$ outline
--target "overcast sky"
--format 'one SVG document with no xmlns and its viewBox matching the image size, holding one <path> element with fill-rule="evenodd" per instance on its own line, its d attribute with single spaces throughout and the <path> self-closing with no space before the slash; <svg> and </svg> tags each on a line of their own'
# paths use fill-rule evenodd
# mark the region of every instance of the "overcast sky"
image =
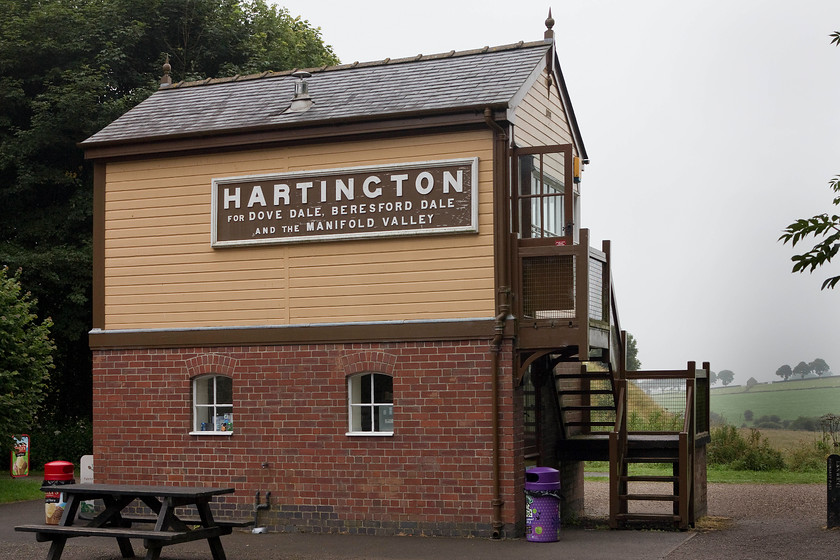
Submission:
<svg viewBox="0 0 840 560">
<path fill-rule="evenodd" d="M 830 45 L 829 34 L 840 29 L 840 0 L 718 0 L 690 2 L 634 0 L 495 1 L 291 0 L 278 3 L 322 30 L 323 37 L 344 63 L 429 54 L 542 39 L 548 7 L 552 7 L 560 60 L 590 160 L 582 181 L 582 226 L 589 228 L 596 248 L 604 238 L 612 241 L 616 290 L 622 326 L 637 338 L 643 369 L 682 369 L 688 360 L 710 361 L 713 371 L 734 370 L 736 383 L 776 380 L 778 366 L 822 358 L 840 375 L 840 289 L 820 292 L 820 284 L 827 275 L 840 273 L 840 265 L 808 275 L 790 274 L 792 249 L 776 241 L 784 227 L 795 219 L 825 212 L 838 213 L 827 181 L 840 172 L 840 47 Z"/>
</svg>

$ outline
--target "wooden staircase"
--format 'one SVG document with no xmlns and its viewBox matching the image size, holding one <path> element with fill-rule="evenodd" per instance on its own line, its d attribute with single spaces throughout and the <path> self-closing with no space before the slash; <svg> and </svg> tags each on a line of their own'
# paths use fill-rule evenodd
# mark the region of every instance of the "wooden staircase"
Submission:
<svg viewBox="0 0 840 560">
<path fill-rule="evenodd" d="M 697 374 L 694 362 L 690 362 L 685 371 L 623 372 L 616 375 L 602 367 L 582 363 L 576 372 L 568 366 L 556 368 L 554 375 L 560 411 L 563 439 L 560 444 L 563 460 L 605 460 L 610 462 L 610 526 L 614 528 L 642 525 L 669 525 L 684 530 L 693 525 L 693 499 L 694 443 L 696 432 L 694 409 L 694 381 Z M 678 431 L 630 431 L 628 424 L 628 383 L 643 379 L 684 380 L 686 409 L 682 414 L 683 423 Z M 666 475 L 633 475 L 633 464 L 670 464 L 672 473 Z M 642 390 L 633 387 L 634 394 L 642 394 Z"/>
<path fill-rule="evenodd" d="M 626 526 L 633 524 L 660 524 L 673 525 L 681 529 L 685 529 L 694 522 L 689 515 L 682 515 L 680 507 L 681 503 L 690 503 L 691 484 L 680 485 L 681 460 L 679 450 L 679 436 L 668 434 L 655 435 L 641 434 L 628 434 L 628 445 L 627 452 L 623 459 L 618 476 L 618 487 L 615 497 L 611 495 L 611 511 L 610 522 L 613 527 Z M 670 464 L 672 468 L 672 475 L 629 475 L 632 464 L 654 464 Z M 685 500 L 680 500 L 681 495 L 688 494 Z M 659 507 L 651 505 L 658 502 Z"/>
</svg>

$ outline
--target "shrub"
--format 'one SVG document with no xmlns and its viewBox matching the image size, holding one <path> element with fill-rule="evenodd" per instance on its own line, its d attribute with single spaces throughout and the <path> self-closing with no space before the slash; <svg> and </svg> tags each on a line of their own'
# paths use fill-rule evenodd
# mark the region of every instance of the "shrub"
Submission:
<svg viewBox="0 0 840 560">
<path fill-rule="evenodd" d="M 767 438 L 762 438 L 759 430 L 755 429 L 751 429 L 746 444 L 746 452 L 731 464 L 732 468 L 736 470 L 766 471 L 773 470 L 780 470 L 785 468 L 784 458 L 781 452 L 771 447 Z"/>
<path fill-rule="evenodd" d="M 724 465 L 735 470 L 751 470 L 755 471 L 778 470 L 785 468 L 783 456 L 781 452 L 771 447 L 767 438 L 762 438 L 759 430 L 751 429 L 748 439 L 742 437 L 734 426 L 726 425 L 711 429 L 711 442 L 708 448 L 708 464 L 713 465 Z"/>
<path fill-rule="evenodd" d="M 37 301 L 24 291 L 20 282 L 21 270 L 10 276 L 7 267 L 0 267 L 0 412 L 0 449 L 4 454 L 11 449 L 13 435 L 28 432 L 39 405 L 44 397 L 50 371 L 53 367 L 53 354 L 55 347 L 50 337 L 52 322 L 49 318 L 39 322 L 35 312 Z"/>
<path fill-rule="evenodd" d="M 31 444 L 31 460 L 32 468 L 40 470 L 45 463 L 56 460 L 65 460 L 73 463 L 78 467 L 81 456 L 92 453 L 92 422 L 86 418 L 68 418 L 52 415 L 40 419 L 33 430 L 29 432 Z"/>
<path fill-rule="evenodd" d="M 755 428 L 762 429 L 768 429 L 779 430 L 784 429 L 784 425 L 776 422 L 766 421 L 764 422 L 756 423 Z"/>
<path fill-rule="evenodd" d="M 739 434 L 735 426 L 729 425 L 722 425 L 711 429 L 711 441 L 707 449 L 707 460 L 710 465 L 726 465 L 731 463 L 742 453 L 746 443 Z"/>
<path fill-rule="evenodd" d="M 831 452 L 830 446 L 825 440 L 816 440 L 812 442 L 803 442 L 789 451 L 786 462 L 788 470 L 796 472 L 818 472 L 826 469 L 826 461 L 828 456 Z"/>
<path fill-rule="evenodd" d="M 800 416 L 788 424 L 788 429 L 802 431 L 810 431 L 815 432 L 820 431 L 820 422 L 818 418 L 812 417 L 806 417 Z"/>
</svg>

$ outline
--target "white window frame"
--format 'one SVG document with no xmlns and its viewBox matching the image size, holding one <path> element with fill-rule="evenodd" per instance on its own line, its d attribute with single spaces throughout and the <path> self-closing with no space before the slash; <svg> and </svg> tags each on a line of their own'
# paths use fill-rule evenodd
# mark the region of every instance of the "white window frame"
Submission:
<svg viewBox="0 0 840 560">
<path fill-rule="evenodd" d="M 233 400 L 233 379 L 229 376 L 217 374 L 210 374 L 196 377 L 192 380 L 192 430 L 189 435 L 232 436 L 235 430 L 219 429 L 220 424 L 225 421 L 224 415 L 228 415 L 229 424 L 233 424 L 233 403 L 218 402 L 218 388 L 217 383 L 218 379 L 226 379 L 231 381 L 231 400 Z M 198 385 L 208 380 L 212 380 L 213 394 L 211 403 L 198 403 L 199 389 Z M 202 430 L 200 418 L 204 416 L 199 414 L 199 409 L 209 409 L 209 418 L 213 420 L 210 429 Z M 219 408 L 228 409 L 231 412 L 218 412 Z"/>
<path fill-rule="evenodd" d="M 393 376 L 377 372 L 364 372 L 347 377 L 348 405 L 348 436 L 393 436 L 393 411 L 394 407 L 393 398 Z M 376 393 L 375 386 L 376 376 L 388 377 L 391 381 L 391 400 L 387 402 L 375 402 Z M 357 411 L 361 416 L 361 410 L 366 408 L 370 409 L 370 430 L 359 429 L 359 427 L 354 428 L 354 419 Z M 369 403 L 364 403 L 358 392 L 361 388 L 361 379 L 366 376 L 371 376 Z M 380 422 L 390 426 L 390 430 L 385 429 L 375 430 L 377 417 Z M 359 386 L 354 389 L 354 385 Z"/>
</svg>

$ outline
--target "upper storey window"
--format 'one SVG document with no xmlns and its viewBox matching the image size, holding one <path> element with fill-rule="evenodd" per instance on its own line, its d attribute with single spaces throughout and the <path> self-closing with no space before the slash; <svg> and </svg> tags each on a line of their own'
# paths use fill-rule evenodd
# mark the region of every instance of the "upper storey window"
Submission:
<svg viewBox="0 0 840 560">
<path fill-rule="evenodd" d="M 572 187 L 571 146 L 552 146 L 517 150 L 516 162 L 517 166 L 518 230 L 521 238 L 573 237 L 576 229 L 575 218 L 577 211 L 577 195 Z M 573 192 L 571 200 L 566 197 L 569 191 Z"/>
</svg>

